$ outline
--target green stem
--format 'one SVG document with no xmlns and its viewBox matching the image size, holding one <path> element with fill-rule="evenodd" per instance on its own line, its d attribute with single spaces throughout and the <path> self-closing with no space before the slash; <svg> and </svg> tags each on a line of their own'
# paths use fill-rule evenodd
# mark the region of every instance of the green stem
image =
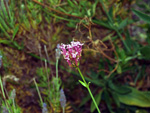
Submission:
<svg viewBox="0 0 150 113">
<path fill-rule="evenodd" d="M 15 102 L 13 98 L 12 102 L 13 100 L 14 112 L 15 113 L 17 113 L 16 110 Z"/>
<path fill-rule="evenodd" d="M 12 112 L 9 110 L 9 104 L 7 102 L 6 97 L 4 91 L 2 80 L 0 75 L 0 84 L 1 86 L 2 94 L 4 98 L 5 104 L 7 108 L 7 109 L 9 112 L 10 113 Z"/>
<path fill-rule="evenodd" d="M 47 67 L 47 63 L 45 59 L 45 66 L 47 78 L 48 85 L 47 83 L 48 87 L 48 91 L 50 95 L 50 84 L 48 71 Z M 52 99 L 50 98 L 49 96 L 50 100 Z"/>
<path fill-rule="evenodd" d="M 56 73 L 57 83 L 58 81 L 58 63 L 59 59 L 57 57 L 56 60 Z"/>
<path fill-rule="evenodd" d="M 107 16 L 110 21 L 110 23 L 113 28 L 117 33 L 120 38 L 125 46 L 125 47 L 130 53 L 130 49 L 129 48 L 123 39 L 123 38 L 117 28 L 115 28 L 115 26 L 113 24 L 113 20 L 110 16 L 103 2 L 103 0 L 99 0 L 102 5 L 103 8 Z"/>
<path fill-rule="evenodd" d="M 36 82 L 35 77 L 33 80 L 35 84 L 36 88 L 37 91 L 42 105 L 40 106 L 43 106 L 43 101 L 38 87 Z"/>
<path fill-rule="evenodd" d="M 63 113 L 65 113 L 65 107 L 63 107 Z"/>
<path fill-rule="evenodd" d="M 98 113 L 101 113 L 95 100 L 91 91 L 89 87 L 89 83 L 88 85 L 84 78 L 78 66 L 77 68 L 82 79 L 85 84 L 87 89 L 88 89 L 90 95 L 97 109 Z"/>
<path fill-rule="evenodd" d="M 57 84 L 59 84 L 58 71 L 58 63 L 59 59 L 57 57 L 56 59 L 56 74 Z M 56 87 L 57 93 L 57 95 L 59 91 L 59 87 Z M 58 94 L 57 97 L 58 99 Z"/>
<path fill-rule="evenodd" d="M 56 74 L 57 86 L 59 84 L 58 71 L 58 63 L 59 59 L 57 57 L 56 59 Z M 59 98 L 59 87 L 55 86 L 56 88 L 56 100 Z M 56 106 L 56 112 L 57 110 L 58 106 L 57 108 Z M 58 101 L 56 101 L 56 102 L 57 102 Z"/>
</svg>

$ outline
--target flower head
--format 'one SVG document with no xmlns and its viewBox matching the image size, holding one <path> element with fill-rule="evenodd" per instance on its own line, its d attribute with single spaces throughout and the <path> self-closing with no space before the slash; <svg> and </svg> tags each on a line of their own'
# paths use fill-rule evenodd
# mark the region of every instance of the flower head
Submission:
<svg viewBox="0 0 150 113">
<path fill-rule="evenodd" d="M 47 106 L 47 104 L 45 103 L 43 103 L 42 113 L 48 113 Z"/>
<path fill-rule="evenodd" d="M 57 59 L 59 59 L 61 54 L 60 46 L 61 45 L 57 44 L 57 49 L 55 49 L 56 53 L 55 52 L 56 58 Z"/>
<path fill-rule="evenodd" d="M 82 48 L 83 44 L 78 41 L 76 42 L 72 41 L 71 44 L 66 44 L 68 45 L 62 44 L 60 46 L 61 51 L 62 49 L 61 53 L 64 57 L 64 59 L 66 59 L 69 65 L 69 66 L 74 67 L 78 66 L 79 64 L 79 60 L 81 56 Z"/>
<path fill-rule="evenodd" d="M 67 102 L 65 94 L 63 89 L 61 89 L 60 92 L 60 99 L 61 107 L 65 107 L 66 105 L 66 100 Z"/>
<path fill-rule="evenodd" d="M 8 109 L 6 107 L 2 106 L 2 113 L 9 113 Z"/>
</svg>

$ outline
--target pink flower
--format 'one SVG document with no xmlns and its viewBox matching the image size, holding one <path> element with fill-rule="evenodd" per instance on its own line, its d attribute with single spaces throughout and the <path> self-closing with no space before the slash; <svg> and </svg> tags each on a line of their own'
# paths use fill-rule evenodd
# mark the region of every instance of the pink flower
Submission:
<svg viewBox="0 0 150 113">
<path fill-rule="evenodd" d="M 61 51 L 62 49 L 61 53 L 64 57 L 64 59 L 66 59 L 69 65 L 69 66 L 74 67 L 78 66 L 79 64 L 79 60 L 81 56 L 82 48 L 82 47 L 84 44 L 79 42 L 79 41 L 76 42 L 72 41 L 71 44 L 65 45 L 66 44 L 61 44 L 60 47 Z"/>
</svg>

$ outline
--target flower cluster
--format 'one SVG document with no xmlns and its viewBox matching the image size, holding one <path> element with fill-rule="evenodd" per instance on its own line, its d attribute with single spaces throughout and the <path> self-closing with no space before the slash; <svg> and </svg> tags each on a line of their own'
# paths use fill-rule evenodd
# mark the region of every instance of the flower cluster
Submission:
<svg viewBox="0 0 150 113">
<path fill-rule="evenodd" d="M 60 47 L 61 51 L 62 49 L 61 54 L 63 54 L 64 58 L 65 59 L 66 59 L 70 67 L 75 67 L 79 65 L 79 60 L 81 56 L 82 48 L 83 44 L 78 41 L 76 42 L 72 41 L 71 44 L 65 45 L 66 44 L 61 44 Z"/>
</svg>

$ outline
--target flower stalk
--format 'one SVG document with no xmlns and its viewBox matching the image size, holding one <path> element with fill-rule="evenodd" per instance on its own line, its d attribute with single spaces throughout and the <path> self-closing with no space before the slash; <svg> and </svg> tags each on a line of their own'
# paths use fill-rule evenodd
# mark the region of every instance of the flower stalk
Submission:
<svg viewBox="0 0 150 113">
<path fill-rule="evenodd" d="M 59 48 L 62 50 L 61 53 L 64 57 L 68 63 L 70 67 L 76 67 L 79 72 L 80 75 L 83 81 L 81 81 L 79 80 L 80 83 L 85 87 L 86 87 L 94 103 L 96 108 L 97 108 L 98 113 L 101 113 L 96 102 L 92 93 L 89 87 L 89 83 L 91 82 L 87 83 L 84 78 L 84 77 L 81 72 L 79 68 L 79 60 L 81 56 L 82 48 L 82 47 L 84 44 L 79 42 L 79 41 L 76 42 L 72 41 L 71 44 L 65 45 L 66 44 L 61 44 L 61 46 Z"/>
<path fill-rule="evenodd" d="M 63 113 L 65 113 L 65 108 L 67 99 L 66 101 L 66 97 L 65 94 L 62 88 L 60 91 L 60 103 L 63 110 Z"/>
<path fill-rule="evenodd" d="M 86 82 L 83 75 L 82 74 L 78 66 L 77 69 L 78 70 L 81 77 L 84 83 L 86 88 L 87 88 L 90 95 L 97 109 L 98 113 L 101 113 L 96 102 L 94 97 L 89 87 L 89 83 Z"/>
<path fill-rule="evenodd" d="M 33 78 L 34 84 L 35 82 L 36 89 L 38 93 L 40 99 L 41 105 L 42 106 L 43 106 L 43 102 L 42 97 L 39 90 L 37 83 L 35 79 L 36 78 Z"/>
</svg>

